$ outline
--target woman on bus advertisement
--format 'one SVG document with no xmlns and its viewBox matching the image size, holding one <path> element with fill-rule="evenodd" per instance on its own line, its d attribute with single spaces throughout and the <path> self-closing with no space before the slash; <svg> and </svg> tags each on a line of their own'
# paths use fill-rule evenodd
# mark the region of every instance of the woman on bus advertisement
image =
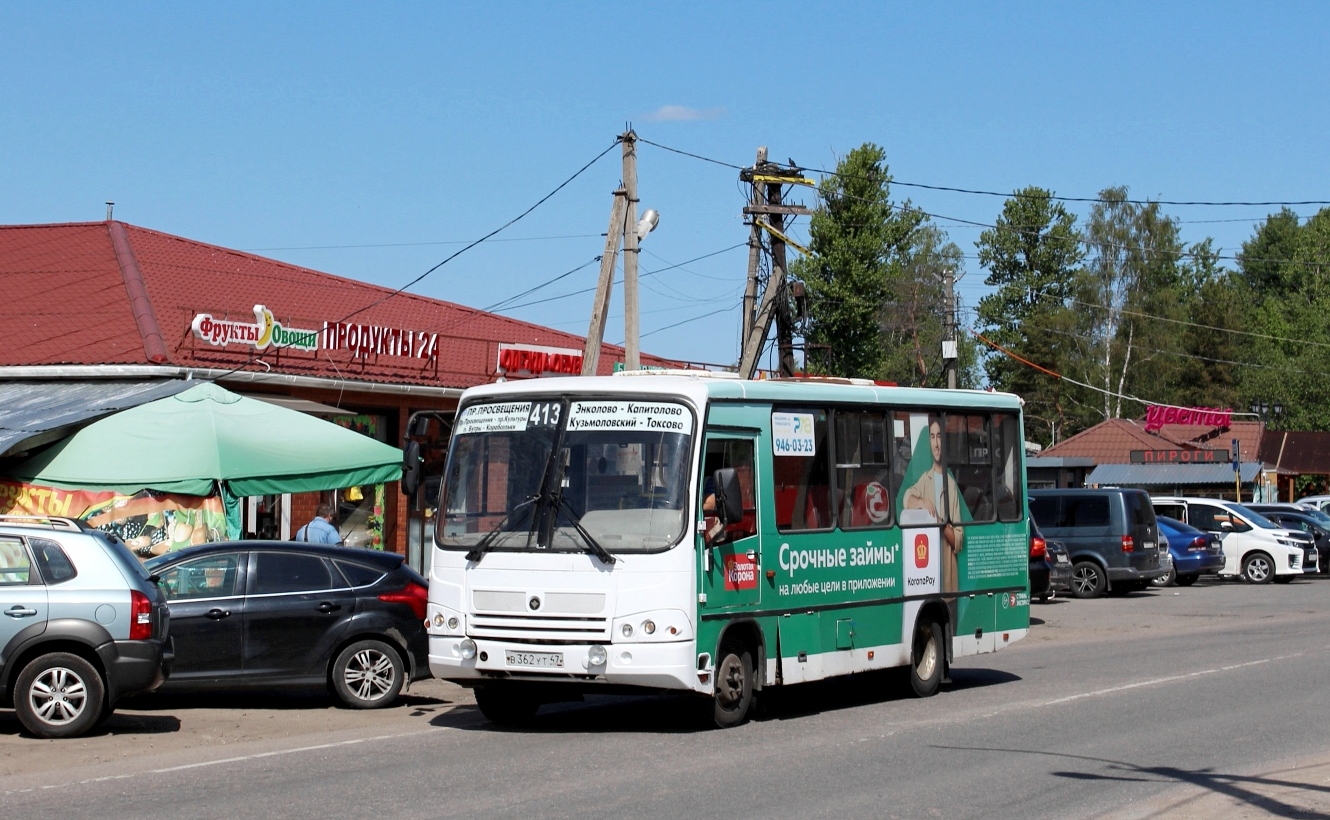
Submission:
<svg viewBox="0 0 1330 820">
<path fill-rule="evenodd" d="M 937 414 L 928 414 L 926 425 L 921 425 L 909 463 L 900 485 L 902 489 L 898 501 L 898 508 L 904 510 L 915 509 L 924 511 L 932 521 L 942 525 L 942 592 L 959 592 L 959 557 L 963 542 L 963 531 L 952 522 L 968 522 L 971 517 L 952 472 L 944 469 L 942 455 L 943 451 L 941 422 Z"/>
</svg>

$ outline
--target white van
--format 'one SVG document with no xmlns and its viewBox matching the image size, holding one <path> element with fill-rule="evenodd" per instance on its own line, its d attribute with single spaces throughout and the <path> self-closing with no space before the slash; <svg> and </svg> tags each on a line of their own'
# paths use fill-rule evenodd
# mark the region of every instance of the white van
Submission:
<svg viewBox="0 0 1330 820">
<path fill-rule="evenodd" d="M 1217 499 L 1180 497 L 1151 497 L 1156 514 L 1177 519 L 1199 529 L 1217 534 L 1222 542 L 1226 560 L 1221 576 L 1241 576 L 1254 583 L 1289 582 L 1308 571 L 1315 572 L 1318 556 L 1314 545 L 1305 533 L 1285 529 L 1241 505 Z"/>
</svg>

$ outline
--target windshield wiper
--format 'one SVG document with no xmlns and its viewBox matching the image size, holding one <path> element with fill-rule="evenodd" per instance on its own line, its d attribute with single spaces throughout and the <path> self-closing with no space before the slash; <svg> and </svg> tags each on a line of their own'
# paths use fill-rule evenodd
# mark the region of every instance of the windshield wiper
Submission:
<svg viewBox="0 0 1330 820">
<path fill-rule="evenodd" d="M 583 539 L 587 546 L 589 551 L 605 564 L 611 565 L 617 562 L 616 557 L 599 544 L 596 540 L 580 523 L 580 518 L 566 498 L 559 496 L 559 506 L 567 511 L 569 520 L 576 531 Z"/>
<path fill-rule="evenodd" d="M 524 508 L 529 506 L 542 498 L 542 494 L 537 494 L 521 502 L 512 508 L 497 525 L 484 535 L 466 555 L 466 560 L 473 562 L 479 562 L 483 556 L 487 553 L 497 539 L 498 534 L 508 526 L 514 515 Z"/>
</svg>

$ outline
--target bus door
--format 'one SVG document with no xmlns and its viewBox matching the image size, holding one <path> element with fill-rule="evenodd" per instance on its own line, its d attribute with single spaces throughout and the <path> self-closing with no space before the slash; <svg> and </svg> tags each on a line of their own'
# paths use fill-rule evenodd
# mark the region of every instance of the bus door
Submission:
<svg viewBox="0 0 1330 820">
<path fill-rule="evenodd" d="M 708 432 L 705 444 L 700 496 L 698 500 L 699 518 L 697 541 L 701 571 L 701 592 L 706 595 L 706 609 L 756 604 L 760 601 L 761 555 L 758 532 L 754 467 L 755 463 L 756 435 L 718 433 Z M 744 517 L 738 522 L 722 525 L 714 509 L 714 472 L 722 467 L 735 469 L 740 484 Z"/>
</svg>

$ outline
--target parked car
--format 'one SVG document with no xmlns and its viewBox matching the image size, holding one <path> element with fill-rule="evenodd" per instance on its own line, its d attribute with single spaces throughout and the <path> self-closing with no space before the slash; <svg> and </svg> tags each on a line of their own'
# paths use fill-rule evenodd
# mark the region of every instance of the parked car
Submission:
<svg viewBox="0 0 1330 820">
<path fill-rule="evenodd" d="M 120 539 L 88 529 L 73 519 L 0 515 L 0 607 L 6 616 L 0 624 L 0 695 L 14 710 L 25 729 L 43 738 L 77 737 L 110 715 L 120 698 L 157 688 L 171 671 L 172 655 L 166 597 Z"/>
<path fill-rule="evenodd" d="M 1070 593 L 1072 586 L 1072 565 L 1069 553 L 1064 543 L 1056 540 L 1046 539 L 1046 553 L 1051 566 L 1050 577 L 1050 594 L 1063 593 Z M 1047 599 L 1041 598 L 1041 602 L 1046 602 Z"/>
<path fill-rule="evenodd" d="M 1172 559 L 1172 569 L 1168 575 L 1154 579 L 1151 583 L 1156 586 L 1190 586 L 1203 574 L 1217 574 L 1226 562 L 1220 539 L 1212 533 L 1207 533 L 1178 520 L 1162 515 L 1157 517 L 1161 537 L 1167 540 L 1169 553 Z"/>
<path fill-rule="evenodd" d="M 1303 506 L 1322 511 L 1326 511 L 1330 506 L 1330 495 L 1314 495 L 1301 498 L 1296 501 L 1297 504 Z"/>
<path fill-rule="evenodd" d="M 1304 532 L 1284 528 L 1240 504 L 1216 499 L 1168 496 L 1152 498 L 1156 513 L 1183 521 L 1203 531 L 1213 533 L 1221 539 L 1225 556 L 1225 564 L 1220 576 L 1241 577 L 1253 583 L 1288 582 L 1303 574 L 1305 561 L 1314 566 L 1318 558 L 1314 544 Z"/>
<path fill-rule="evenodd" d="M 1275 523 L 1290 530 L 1298 529 L 1311 536 L 1315 544 L 1319 558 L 1314 564 L 1304 563 L 1304 571 L 1311 571 L 1311 566 L 1323 574 L 1330 570 L 1330 516 L 1320 510 L 1293 504 L 1249 504 L 1248 508 L 1261 514 Z"/>
<path fill-rule="evenodd" d="M 1161 566 L 1161 546 L 1154 512 L 1147 493 L 1135 489 L 1038 489 L 1030 491 L 1030 513 L 1047 539 L 1061 540 L 1067 546 L 1072 564 L 1072 594 L 1079 598 L 1095 598 L 1105 593 L 1120 594 L 1145 588 L 1152 579 L 1168 574 L 1168 569 Z"/>
<path fill-rule="evenodd" d="M 176 660 L 171 678 L 161 691 L 325 685 L 343 702 L 358 709 L 388 706 L 409 682 L 428 677 L 427 640 L 423 625 L 428 595 L 427 581 L 406 565 L 401 555 L 363 549 L 290 542 L 252 541 L 214 543 L 170 553 L 148 561 L 147 568 L 157 575 L 171 608 Z"/>
</svg>

